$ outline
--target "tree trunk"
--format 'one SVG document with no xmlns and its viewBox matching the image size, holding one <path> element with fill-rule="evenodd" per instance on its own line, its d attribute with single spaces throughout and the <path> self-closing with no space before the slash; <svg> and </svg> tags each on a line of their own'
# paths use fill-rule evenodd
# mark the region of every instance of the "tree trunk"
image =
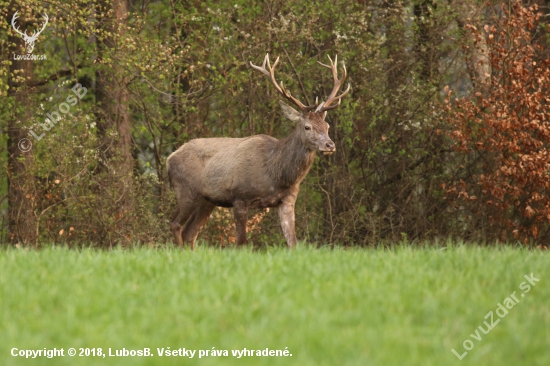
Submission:
<svg viewBox="0 0 550 366">
<path fill-rule="evenodd" d="M 469 38 L 469 46 L 465 51 L 467 69 L 473 84 L 477 90 L 485 94 L 487 93 L 490 86 L 491 74 L 491 67 L 489 61 L 489 51 L 486 36 L 483 30 L 482 18 L 483 12 L 483 3 L 479 4 L 475 1 L 469 0 L 456 0 L 451 3 L 456 6 L 457 12 L 456 20 L 459 28 L 464 29 L 467 24 L 473 25 L 480 31 L 476 37 L 466 29 L 465 36 Z"/>
<path fill-rule="evenodd" d="M 111 204 L 116 204 L 117 227 L 127 227 L 127 218 L 132 214 L 133 171 L 134 161 L 132 149 L 129 99 L 126 87 L 127 81 L 124 70 L 119 63 L 121 58 L 120 43 L 123 35 L 127 14 L 127 0 L 102 0 L 97 4 L 98 24 L 102 24 L 98 34 L 102 36 L 97 38 L 97 59 L 100 64 L 96 72 L 96 88 L 95 92 L 97 107 L 97 124 L 102 161 L 101 172 L 105 174 L 105 183 L 116 194 L 107 196 L 114 200 Z M 104 17 L 98 16 L 105 13 Z"/>
<path fill-rule="evenodd" d="M 33 60 L 17 60 L 13 59 L 10 64 L 8 87 L 8 95 L 13 101 L 13 109 L 8 122 L 8 207 L 8 219 L 9 241 L 14 244 L 20 243 L 25 244 L 33 243 L 36 239 L 36 219 L 33 208 L 34 197 L 33 190 L 35 179 L 33 175 L 28 173 L 28 167 L 32 164 L 34 157 L 31 140 L 24 127 L 25 122 L 32 118 L 32 110 L 29 106 L 31 101 L 30 93 L 27 87 L 33 76 Z M 19 35 L 9 36 L 9 44 L 15 44 L 14 48 L 10 50 L 10 54 L 26 54 L 25 43 Z M 28 23 L 21 16 L 17 21 L 21 29 L 25 29 Z M 12 10 L 7 18 L 11 20 L 14 13 Z"/>
<path fill-rule="evenodd" d="M 414 12 L 415 22 L 417 26 L 414 48 L 415 53 L 420 65 L 419 75 L 421 80 L 427 83 L 437 83 L 439 80 L 439 56 L 437 52 L 437 47 L 439 43 L 440 36 L 435 33 L 435 27 L 433 13 L 437 4 L 432 0 L 422 0 L 414 5 Z"/>
<path fill-rule="evenodd" d="M 407 54 L 405 40 L 405 25 L 403 20 L 405 17 L 405 8 L 401 0 L 384 0 L 381 6 L 383 13 L 384 21 L 386 29 L 386 42 L 385 47 L 387 48 L 388 58 L 386 68 L 388 87 L 389 91 L 394 91 L 404 84 L 407 76 L 408 66 Z"/>
</svg>

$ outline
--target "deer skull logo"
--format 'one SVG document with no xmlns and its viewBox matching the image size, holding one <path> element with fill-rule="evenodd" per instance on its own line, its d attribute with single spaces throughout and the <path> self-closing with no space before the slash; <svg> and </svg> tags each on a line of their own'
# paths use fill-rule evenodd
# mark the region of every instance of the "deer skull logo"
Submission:
<svg viewBox="0 0 550 366">
<path fill-rule="evenodd" d="M 44 14 L 45 23 L 43 25 L 41 31 L 34 31 L 31 36 L 27 35 L 27 31 L 23 32 L 20 31 L 18 26 L 16 26 L 16 21 L 18 18 L 18 12 L 15 12 L 12 18 L 11 24 L 16 33 L 20 34 L 25 42 L 25 46 L 27 51 L 27 53 L 31 54 L 34 48 L 35 41 L 45 28 L 48 23 L 49 18 L 48 18 L 47 14 Z"/>
</svg>

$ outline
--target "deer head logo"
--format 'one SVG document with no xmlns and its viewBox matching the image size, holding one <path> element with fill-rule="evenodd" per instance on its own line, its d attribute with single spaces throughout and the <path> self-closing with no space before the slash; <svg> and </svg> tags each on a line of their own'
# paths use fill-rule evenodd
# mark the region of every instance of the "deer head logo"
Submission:
<svg viewBox="0 0 550 366">
<path fill-rule="evenodd" d="M 44 14 L 45 23 L 43 25 L 41 31 L 34 31 L 31 36 L 27 35 L 27 31 L 23 32 L 20 31 L 18 26 L 16 26 L 16 19 L 18 19 L 18 12 L 15 12 L 12 18 L 11 24 L 16 33 L 20 34 L 25 42 L 25 46 L 28 54 L 32 53 L 34 48 L 34 44 L 38 37 L 42 32 L 45 28 L 47 24 L 49 19 L 47 15 L 48 14 Z"/>
</svg>

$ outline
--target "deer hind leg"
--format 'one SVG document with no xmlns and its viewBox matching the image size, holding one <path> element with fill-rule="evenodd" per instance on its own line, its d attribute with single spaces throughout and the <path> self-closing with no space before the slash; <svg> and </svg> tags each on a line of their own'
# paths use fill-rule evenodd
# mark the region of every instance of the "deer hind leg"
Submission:
<svg viewBox="0 0 550 366">
<path fill-rule="evenodd" d="M 196 208 L 196 204 L 191 201 L 180 203 L 178 199 L 178 205 L 170 223 L 171 230 L 174 236 L 175 244 L 183 248 L 184 246 L 182 235 L 184 225 L 188 220 L 191 215 Z"/>
<path fill-rule="evenodd" d="M 195 210 L 192 215 L 189 219 L 183 231 L 182 237 L 184 242 L 188 242 L 192 250 L 194 248 L 195 242 L 198 235 L 200 231 L 207 221 L 215 206 L 211 203 L 203 199 Z"/>
</svg>

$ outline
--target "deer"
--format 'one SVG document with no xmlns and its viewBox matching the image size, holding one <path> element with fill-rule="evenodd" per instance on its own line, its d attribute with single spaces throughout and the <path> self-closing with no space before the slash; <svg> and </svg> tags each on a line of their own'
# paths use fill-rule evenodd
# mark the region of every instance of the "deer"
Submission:
<svg viewBox="0 0 550 366">
<path fill-rule="evenodd" d="M 295 206 L 301 183 L 311 168 L 317 151 L 329 155 L 336 151 L 335 143 L 329 137 L 329 125 L 325 120 L 328 111 L 340 106 L 342 97 L 349 93 L 351 85 L 338 96 L 339 91 L 347 75 L 346 67 L 343 62 L 343 76 L 338 79 L 337 56 L 334 61 L 329 57 L 329 65 L 318 62 L 321 66 L 331 69 L 334 86 L 326 101 L 312 105 L 305 105 L 293 96 L 275 77 L 275 69 L 279 61 L 279 56 L 272 67 L 267 53 L 261 67 L 250 62 L 251 67 L 267 76 L 279 94 L 294 105 L 298 110 L 278 100 L 284 116 L 296 124 L 293 132 L 285 138 L 279 139 L 263 134 L 240 138 L 203 138 L 193 139 L 184 144 L 167 158 L 168 179 L 176 194 L 176 209 L 169 224 L 177 246 L 184 248 L 186 241 L 193 251 L 197 236 L 216 206 L 233 208 L 233 214 L 236 230 L 236 246 L 246 244 L 246 228 L 249 209 L 277 208 L 282 230 L 288 247 L 295 248 L 297 241 L 295 230 Z"/>
<path fill-rule="evenodd" d="M 18 11 L 16 11 L 13 16 L 11 22 L 12 26 L 16 33 L 22 36 L 25 42 L 25 46 L 27 50 L 27 53 L 31 54 L 34 48 L 34 45 L 38 37 L 42 32 L 45 28 L 48 23 L 49 18 L 47 14 L 44 14 L 45 23 L 43 25 L 41 31 L 36 31 L 30 36 L 27 35 L 27 31 L 23 32 L 20 31 L 18 26 L 16 26 L 16 21 L 19 17 L 18 15 Z"/>
</svg>

